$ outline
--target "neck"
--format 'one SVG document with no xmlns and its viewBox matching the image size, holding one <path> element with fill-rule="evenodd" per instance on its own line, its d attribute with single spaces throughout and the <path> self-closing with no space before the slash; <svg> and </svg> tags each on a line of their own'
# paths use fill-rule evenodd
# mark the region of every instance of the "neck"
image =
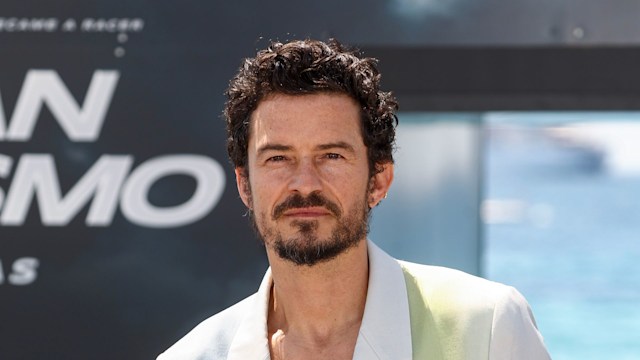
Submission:
<svg viewBox="0 0 640 360">
<path fill-rule="evenodd" d="M 360 326 L 365 306 L 368 283 L 368 258 L 366 241 L 363 240 L 355 247 L 327 262 L 310 266 L 299 266 L 281 259 L 275 254 L 268 252 L 274 283 L 271 296 L 268 322 L 270 335 L 281 329 L 289 338 L 293 336 L 310 345 L 327 344 L 355 330 L 356 334 Z"/>
</svg>

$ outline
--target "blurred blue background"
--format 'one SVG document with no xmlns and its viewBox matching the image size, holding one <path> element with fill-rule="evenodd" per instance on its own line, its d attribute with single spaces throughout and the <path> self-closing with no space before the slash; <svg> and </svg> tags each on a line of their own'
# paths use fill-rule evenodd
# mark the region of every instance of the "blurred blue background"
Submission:
<svg viewBox="0 0 640 360">
<path fill-rule="evenodd" d="M 485 115 L 485 190 L 483 206 L 483 216 L 486 228 L 484 260 L 487 278 L 516 286 L 527 298 L 532 306 L 549 349 L 555 359 L 639 359 L 640 355 L 640 123 L 640 113 L 530 113 L 490 113 Z"/>
</svg>

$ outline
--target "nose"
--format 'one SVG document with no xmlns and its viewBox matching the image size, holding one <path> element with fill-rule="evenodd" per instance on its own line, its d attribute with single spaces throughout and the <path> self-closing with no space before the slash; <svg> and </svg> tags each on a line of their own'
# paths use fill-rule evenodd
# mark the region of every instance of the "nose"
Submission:
<svg viewBox="0 0 640 360">
<path fill-rule="evenodd" d="M 297 163 L 295 167 L 289 183 L 289 190 L 291 191 L 298 192 L 303 195 L 307 195 L 322 189 L 322 182 L 321 175 L 318 168 L 311 159 L 302 159 Z"/>
</svg>

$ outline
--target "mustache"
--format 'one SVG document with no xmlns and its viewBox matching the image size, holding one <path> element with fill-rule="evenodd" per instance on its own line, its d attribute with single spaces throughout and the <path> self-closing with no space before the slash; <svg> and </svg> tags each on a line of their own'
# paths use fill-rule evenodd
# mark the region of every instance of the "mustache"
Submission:
<svg viewBox="0 0 640 360">
<path fill-rule="evenodd" d="M 297 193 L 290 196 L 284 201 L 276 206 L 273 211 L 273 215 L 272 216 L 274 220 L 279 218 L 288 210 L 293 209 L 313 207 L 323 207 L 337 217 L 340 217 L 342 213 L 338 205 L 332 202 L 320 194 L 321 193 L 314 192 L 305 197 Z"/>
</svg>

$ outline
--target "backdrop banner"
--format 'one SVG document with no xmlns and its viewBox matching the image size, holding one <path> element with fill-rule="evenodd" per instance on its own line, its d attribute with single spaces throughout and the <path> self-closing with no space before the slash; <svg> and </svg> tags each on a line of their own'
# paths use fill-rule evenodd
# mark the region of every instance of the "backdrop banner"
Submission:
<svg viewBox="0 0 640 360">
<path fill-rule="evenodd" d="M 5 2 L 0 9 L 0 313 L 0 359 L 149 359 L 157 355 L 202 319 L 253 292 L 267 266 L 261 245 L 253 238 L 226 156 L 224 128 L 220 115 L 224 101 L 223 90 L 243 54 L 234 52 L 224 64 L 217 60 L 217 47 L 195 44 L 193 29 L 188 27 L 196 10 L 172 14 L 169 8 L 120 10 L 104 0 L 102 8 L 70 2 L 63 9 L 45 1 L 28 11 Z"/>
</svg>

